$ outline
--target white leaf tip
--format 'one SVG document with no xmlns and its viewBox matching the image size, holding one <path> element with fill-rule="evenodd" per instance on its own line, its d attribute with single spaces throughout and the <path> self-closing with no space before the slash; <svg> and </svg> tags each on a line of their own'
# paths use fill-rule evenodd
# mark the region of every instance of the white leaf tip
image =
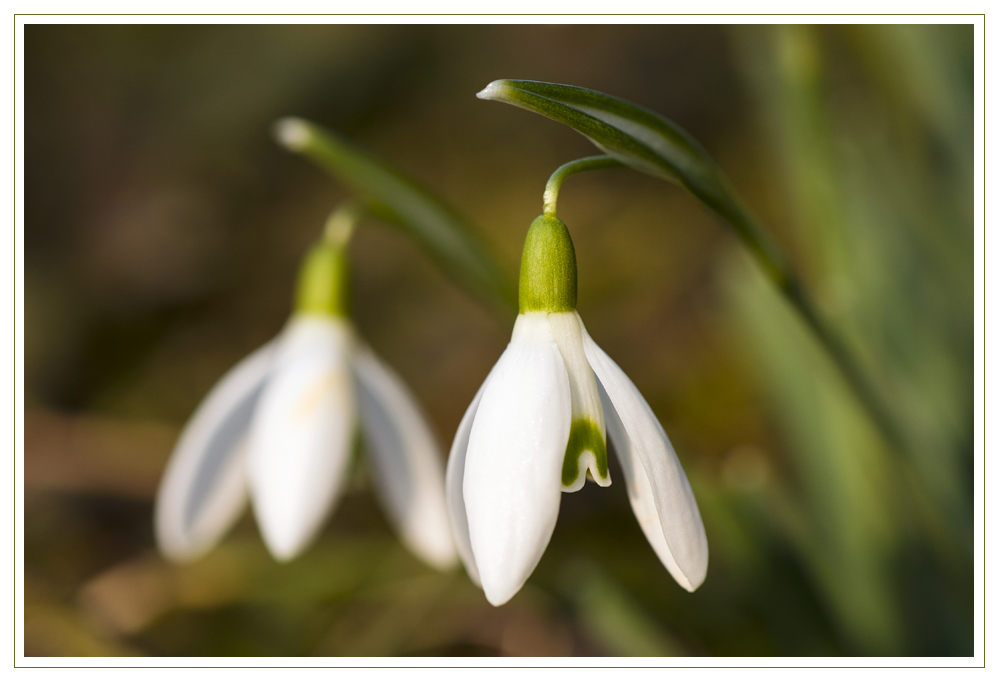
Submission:
<svg viewBox="0 0 1000 683">
<path fill-rule="evenodd" d="M 279 143 L 291 151 L 300 151 L 308 145 L 312 137 L 311 126 L 305 120 L 295 117 L 286 117 L 277 121 L 274 126 L 274 136 Z"/>
<path fill-rule="evenodd" d="M 495 80 L 487 85 L 483 90 L 479 91 L 476 95 L 477 98 L 485 100 L 492 100 L 499 99 L 500 92 L 503 88 L 503 80 Z"/>
</svg>

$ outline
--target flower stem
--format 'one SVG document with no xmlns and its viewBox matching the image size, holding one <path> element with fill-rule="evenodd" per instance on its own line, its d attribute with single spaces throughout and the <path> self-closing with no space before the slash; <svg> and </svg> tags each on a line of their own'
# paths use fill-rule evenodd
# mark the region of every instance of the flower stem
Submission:
<svg viewBox="0 0 1000 683">
<path fill-rule="evenodd" d="M 325 242 L 340 247 L 345 247 L 350 240 L 358 222 L 368 214 L 365 204 L 354 201 L 346 201 L 338 206 L 329 216 L 324 227 L 323 238 Z"/>
<path fill-rule="evenodd" d="M 570 176 L 578 173 L 595 170 L 615 168 L 625 168 L 625 165 L 609 156 L 605 155 L 586 157 L 566 163 L 554 171 L 547 182 L 543 197 L 543 215 L 550 218 L 557 218 L 556 210 L 558 195 L 563 181 Z"/>
</svg>

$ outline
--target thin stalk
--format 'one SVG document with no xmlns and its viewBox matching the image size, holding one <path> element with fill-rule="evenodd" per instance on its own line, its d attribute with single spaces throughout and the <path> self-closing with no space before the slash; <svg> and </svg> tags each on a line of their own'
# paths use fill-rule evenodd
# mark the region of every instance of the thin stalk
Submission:
<svg viewBox="0 0 1000 683">
<path fill-rule="evenodd" d="M 626 168 L 624 164 L 606 155 L 600 155 L 578 159 L 561 166 L 554 171 L 547 182 L 543 197 L 543 216 L 557 218 L 557 206 L 558 194 L 564 180 L 572 175 L 588 171 L 615 168 Z"/>
<path fill-rule="evenodd" d="M 367 208 L 363 203 L 349 200 L 339 205 L 329 216 L 324 226 L 323 239 L 330 244 L 343 247 L 349 242 L 360 220 L 368 214 Z"/>
</svg>

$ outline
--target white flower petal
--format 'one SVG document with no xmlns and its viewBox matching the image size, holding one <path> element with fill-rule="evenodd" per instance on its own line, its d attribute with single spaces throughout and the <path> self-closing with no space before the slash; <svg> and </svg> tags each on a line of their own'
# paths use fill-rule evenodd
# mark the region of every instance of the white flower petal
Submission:
<svg viewBox="0 0 1000 683">
<path fill-rule="evenodd" d="M 248 467 L 253 506 L 265 543 L 278 560 L 291 560 L 308 544 L 324 522 L 339 493 L 352 448 L 356 417 L 354 386 L 349 365 L 352 330 L 341 320 L 316 316 L 298 316 L 292 319 L 280 338 L 270 378 L 261 398 L 250 432 L 248 448 Z"/>
<path fill-rule="evenodd" d="M 612 359 L 589 337 L 581 321 L 585 351 L 600 383 L 608 431 L 620 459 L 632 507 L 644 532 L 660 559 L 680 585 L 691 592 L 704 581 L 707 570 L 708 548 L 704 527 L 689 482 L 665 432 L 646 401 L 632 382 Z"/>
<path fill-rule="evenodd" d="M 470 435 L 475 417 L 485 389 L 509 350 L 509 345 L 481 385 L 463 416 L 456 433 L 449 455 L 446 471 L 446 491 L 448 511 L 453 535 L 459 554 L 470 578 L 476 586 L 482 586 L 472 549 L 464 496 L 464 487 L 465 465 Z"/>
<path fill-rule="evenodd" d="M 430 565 L 443 570 L 453 567 L 458 559 L 446 510 L 444 488 L 444 470 L 439 448 L 430 428 L 409 391 L 397 375 L 366 347 L 358 343 L 353 359 L 361 421 L 377 490 L 390 520 L 398 530 L 403 541 L 412 552 Z"/>
<path fill-rule="evenodd" d="M 571 398 L 566 369 L 544 312 L 519 315 L 509 346 L 486 385 L 470 433 L 463 488 L 472 547 L 486 597 L 495 606 L 506 602 L 521 588 L 541 558 L 557 520 L 561 494 L 561 468 L 570 429 Z"/>
<path fill-rule="evenodd" d="M 193 561 L 207 552 L 236 521 L 246 504 L 245 438 L 263 386 L 272 363 L 275 345 L 271 341 L 240 362 L 223 377 L 203 400 L 181 434 L 161 481 L 156 501 L 155 527 L 158 544 L 162 553 L 173 561 Z"/>
</svg>

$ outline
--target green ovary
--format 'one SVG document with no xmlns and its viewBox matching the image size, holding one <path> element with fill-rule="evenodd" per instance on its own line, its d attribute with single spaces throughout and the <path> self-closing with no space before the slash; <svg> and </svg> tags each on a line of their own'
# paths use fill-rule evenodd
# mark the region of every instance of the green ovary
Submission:
<svg viewBox="0 0 1000 683">
<path fill-rule="evenodd" d="M 575 251 L 568 230 L 564 224 L 556 218 L 542 215 L 535 219 L 529 228 L 523 247 L 519 283 L 519 312 L 570 312 L 575 310 L 577 297 L 577 269 Z"/>
<path fill-rule="evenodd" d="M 585 451 L 590 451 L 594 454 L 598 469 L 597 476 L 606 480 L 608 476 L 607 453 L 604 437 L 597 425 L 589 419 L 583 418 L 573 420 L 565 454 L 561 478 L 563 486 L 569 486 L 576 480 L 579 474 L 579 458 Z"/>
<path fill-rule="evenodd" d="M 298 287 L 296 294 L 295 312 L 316 315 L 345 318 L 349 316 L 350 287 L 348 269 L 344 247 L 321 241 L 308 252 L 300 269 Z"/>
</svg>

